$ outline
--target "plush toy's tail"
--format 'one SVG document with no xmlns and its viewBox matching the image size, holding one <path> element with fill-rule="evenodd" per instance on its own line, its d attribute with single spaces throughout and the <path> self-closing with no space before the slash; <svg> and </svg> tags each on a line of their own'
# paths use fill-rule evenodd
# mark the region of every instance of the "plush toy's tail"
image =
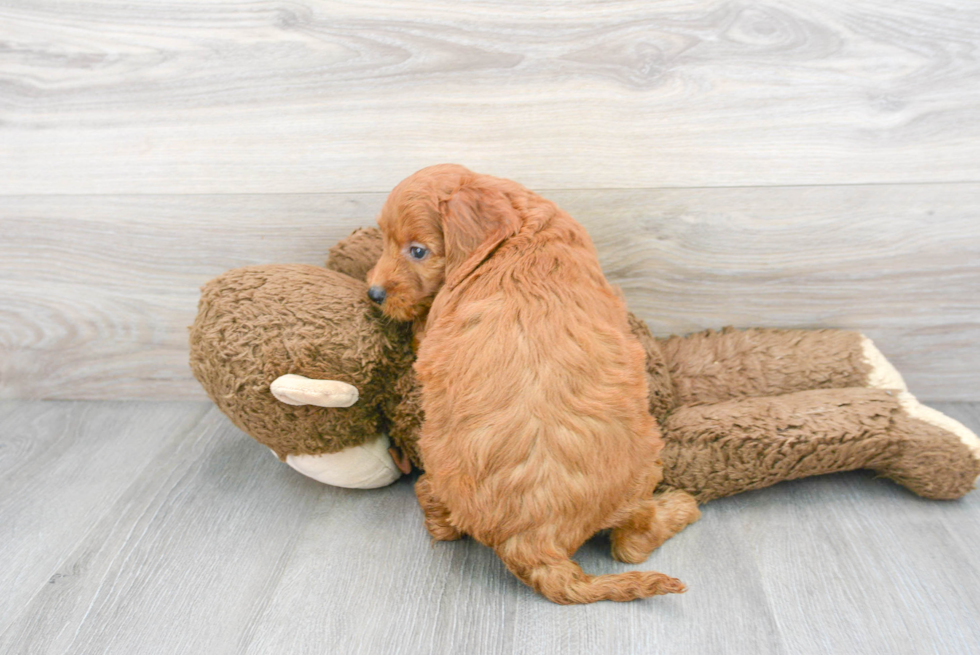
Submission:
<svg viewBox="0 0 980 655">
<path fill-rule="evenodd" d="M 686 590 L 684 584 L 676 579 L 654 571 L 633 571 L 619 574 L 593 576 L 585 574 L 575 561 L 557 556 L 532 555 L 529 558 L 526 550 L 514 544 L 514 538 L 494 550 L 511 572 L 513 572 L 522 581 L 553 602 L 560 604 L 584 604 L 602 600 L 629 601 L 668 593 L 682 593 Z M 523 555 L 518 551 L 525 550 Z"/>
</svg>

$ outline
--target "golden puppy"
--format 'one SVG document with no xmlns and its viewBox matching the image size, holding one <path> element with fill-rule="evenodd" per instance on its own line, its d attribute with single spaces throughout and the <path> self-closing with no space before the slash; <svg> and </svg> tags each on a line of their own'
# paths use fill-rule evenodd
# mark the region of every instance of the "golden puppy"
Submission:
<svg viewBox="0 0 980 655">
<path fill-rule="evenodd" d="M 595 532 L 611 527 L 612 555 L 623 562 L 641 562 L 664 541 L 699 516 L 694 499 L 682 492 L 652 494 L 662 477 L 659 456 L 662 446 L 657 424 L 649 413 L 643 350 L 628 328 L 626 306 L 604 277 L 587 231 L 554 204 L 510 181 L 472 173 L 461 166 L 443 165 L 423 169 L 398 185 L 388 197 L 378 221 L 384 236 L 384 253 L 369 277 L 370 295 L 390 317 L 426 323 L 415 366 L 421 386 L 425 421 L 418 444 L 426 471 L 415 486 L 428 530 L 435 539 L 450 540 L 467 533 L 492 549 L 518 578 L 556 603 L 586 603 L 605 599 L 622 601 L 685 590 L 682 582 L 654 571 L 588 576 L 569 558 Z"/>
</svg>

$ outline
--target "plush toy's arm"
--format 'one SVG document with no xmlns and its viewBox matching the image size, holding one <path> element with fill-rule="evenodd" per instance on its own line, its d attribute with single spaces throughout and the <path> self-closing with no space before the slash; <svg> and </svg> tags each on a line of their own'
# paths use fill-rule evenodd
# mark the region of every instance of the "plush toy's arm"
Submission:
<svg viewBox="0 0 980 655">
<path fill-rule="evenodd" d="M 388 436 L 381 434 L 376 439 L 333 453 L 298 455 L 287 455 L 285 462 L 297 471 L 322 483 L 345 488 L 375 488 L 388 485 L 410 471 L 410 465 L 400 453 L 392 448 Z M 274 380 L 270 386 L 270 391 L 280 401 L 293 406 L 312 405 L 335 408 L 340 407 L 349 407 L 358 401 L 359 396 L 357 388 L 341 381 L 329 380 L 316 380 L 293 374 L 285 374 Z"/>
</svg>

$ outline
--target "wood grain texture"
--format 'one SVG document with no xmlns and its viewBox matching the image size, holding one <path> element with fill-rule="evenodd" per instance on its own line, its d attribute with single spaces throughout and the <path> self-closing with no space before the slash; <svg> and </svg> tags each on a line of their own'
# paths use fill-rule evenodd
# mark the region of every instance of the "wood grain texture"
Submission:
<svg viewBox="0 0 980 655">
<path fill-rule="evenodd" d="M 591 230 L 608 276 L 623 287 L 631 306 L 660 335 L 724 326 L 843 327 L 867 331 L 923 399 L 980 400 L 980 17 L 980 4 L 963 0 L 750 3 L 739 0 L 689 0 L 556 3 L 322 1 L 0 0 L 0 398 L 204 398 L 187 368 L 186 337 L 202 282 L 232 267 L 269 262 L 321 263 L 329 246 L 356 227 L 371 224 L 388 188 L 420 166 L 452 160 L 543 189 Z M 555 607 L 518 583 L 490 551 L 468 540 L 431 547 L 408 478 L 382 490 L 356 491 L 327 488 L 291 472 L 204 402 L 114 403 L 0 401 L 0 653 L 624 653 L 980 653 L 980 491 L 955 502 L 928 502 L 862 472 L 796 481 L 708 504 L 703 519 L 656 552 L 647 565 L 687 581 L 688 595 L 627 604 Z M 577 556 L 588 572 L 625 571 L 598 537 Z M 980 432 L 980 404 L 937 405 Z"/>
<path fill-rule="evenodd" d="M 553 605 L 517 582 L 489 550 L 469 540 L 431 545 L 408 478 L 380 490 L 342 490 L 319 485 L 291 471 L 201 403 L 7 402 L 0 403 L 0 435 L 28 434 L 39 446 L 17 445 L 15 458 L 1 460 L 26 474 L 0 482 L 0 579 L 9 610 L 1 613 L 0 652 L 12 655 L 31 653 L 338 653 L 410 655 L 416 653 L 664 653 L 803 654 L 974 653 L 980 640 L 980 554 L 980 491 L 950 502 L 924 500 L 866 471 L 793 481 L 704 505 L 702 520 L 665 544 L 642 566 L 626 566 L 610 559 L 608 540 L 597 536 L 576 557 L 590 573 L 654 568 L 680 577 L 690 586 L 687 594 L 631 603 L 565 607 Z M 70 508 L 100 506 L 83 530 L 56 527 L 63 502 Z M 943 404 L 937 407 L 980 432 L 980 404 Z M 84 474 L 38 477 L 34 472 L 77 457 Z M 11 518 L 35 513 L 39 530 L 14 530 Z M 144 459 L 99 456 L 115 448 L 146 449 Z M 23 567 L 45 569 L 43 576 L 10 576 Z M 10 457 L 6 439 L 0 458 Z"/>
<path fill-rule="evenodd" d="M 18 403 L 4 401 L 0 417 L 0 563 L 0 634 L 22 610 L 34 593 L 48 585 L 62 584 L 76 572 L 70 568 L 58 568 L 73 548 L 131 487 L 168 442 L 181 437 L 208 409 L 204 402 L 195 405 L 103 403 L 97 404 L 61 403 Z"/>
<path fill-rule="evenodd" d="M 0 68 L 0 194 L 319 192 L 383 191 L 423 165 L 452 160 L 544 189 L 980 181 L 980 66 L 974 52 L 980 37 L 980 5 L 962 0 L 872 1 L 857 3 L 798 0 L 766 4 L 727 0 L 684 0 L 527 4 L 406 0 L 399 2 L 226 2 L 9 0 L 0 4 L 0 42 L 6 43 Z"/>
<path fill-rule="evenodd" d="M 75 537 L 42 583 L 34 587 L 19 611 L 19 617 L 0 637 L 0 653 L 217 653 L 236 652 L 249 638 L 249 624 L 264 611 L 271 584 L 275 584 L 316 499 L 326 487 L 267 464 L 278 460 L 232 427 L 214 407 L 187 429 L 172 433 L 160 444 L 149 439 L 141 426 L 160 410 L 147 403 L 112 404 L 113 411 L 129 420 L 118 435 L 157 452 L 150 467 L 137 467 L 94 461 L 92 470 L 106 478 L 128 473 L 127 488 L 85 532 Z M 109 481 L 89 487 L 67 479 L 52 484 L 59 492 L 89 498 Z M 33 534 L 33 550 L 45 553 L 68 544 Z M 174 418 L 199 416 L 207 405 L 184 402 Z M 107 440 L 100 434 L 76 434 L 80 441 L 96 448 Z M 16 567 L 21 561 L 5 559 L 4 565 Z M 25 407 L 36 409 L 44 404 L 33 403 Z"/>
<path fill-rule="evenodd" d="M 913 391 L 925 399 L 980 400 L 980 184 L 783 188 L 541 191 L 571 212 L 592 234 L 609 278 L 623 287 L 630 306 L 660 336 L 722 326 L 834 327 L 865 330 L 906 377 Z M 0 396 L 27 398 L 204 398 L 187 365 L 186 328 L 194 318 L 200 284 L 232 267 L 271 262 L 321 264 L 329 246 L 359 226 L 372 224 L 385 194 L 29 197 L 6 198 L 0 210 Z"/>
<path fill-rule="evenodd" d="M 379 196 L 198 196 L 40 197 L 9 199 L 0 209 L 0 229 L 6 236 L 0 243 L 0 381 L 0 394 L 9 397 L 62 398 L 204 398 L 187 366 L 187 329 L 195 316 L 200 285 L 223 271 L 240 266 L 273 262 L 323 264 L 329 247 L 358 226 L 371 224 L 380 202 Z"/>
</svg>

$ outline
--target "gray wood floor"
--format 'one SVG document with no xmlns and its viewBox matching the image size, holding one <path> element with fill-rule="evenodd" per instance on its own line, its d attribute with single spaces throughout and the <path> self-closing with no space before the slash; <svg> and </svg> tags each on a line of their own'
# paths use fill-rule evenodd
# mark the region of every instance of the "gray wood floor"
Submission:
<svg viewBox="0 0 980 655">
<path fill-rule="evenodd" d="M 0 403 L 0 653 L 167 653 L 815 653 L 977 653 L 980 643 L 980 491 L 954 502 L 925 501 L 865 471 L 808 479 L 709 503 L 701 520 L 653 554 L 646 567 L 677 575 L 690 585 L 687 595 L 570 608 L 552 605 L 515 581 L 489 550 L 471 541 L 432 545 L 425 533 L 408 478 L 381 490 L 357 491 L 326 487 L 295 474 L 235 428 L 214 408 L 203 402 L 4 401 Z M 613 562 L 601 537 L 582 548 L 577 559 L 592 573 L 635 568 Z M 937 404 L 938 408 L 980 430 L 980 404 Z"/>
<path fill-rule="evenodd" d="M 360 1 L 0 0 L 0 654 L 365 653 L 980 653 L 980 491 L 954 503 L 928 502 L 862 472 L 800 481 L 708 504 L 702 521 L 665 545 L 647 565 L 687 581 L 687 595 L 621 605 L 555 607 L 518 584 L 488 550 L 472 542 L 430 545 L 408 480 L 376 491 L 339 491 L 298 476 L 229 424 L 204 398 L 187 367 L 186 336 L 202 282 L 232 267 L 271 262 L 323 263 L 328 247 L 357 227 L 371 224 L 389 188 L 420 167 L 448 160 L 523 182 L 566 207 L 593 235 L 606 273 L 659 336 L 721 326 L 838 327 L 867 331 L 923 399 L 968 402 L 936 405 L 980 430 L 980 3 L 970 0 L 782 0 L 628 0 L 545 3 L 439 0 Z M 624 571 L 597 538 L 578 557 L 588 572 Z"/>
</svg>

